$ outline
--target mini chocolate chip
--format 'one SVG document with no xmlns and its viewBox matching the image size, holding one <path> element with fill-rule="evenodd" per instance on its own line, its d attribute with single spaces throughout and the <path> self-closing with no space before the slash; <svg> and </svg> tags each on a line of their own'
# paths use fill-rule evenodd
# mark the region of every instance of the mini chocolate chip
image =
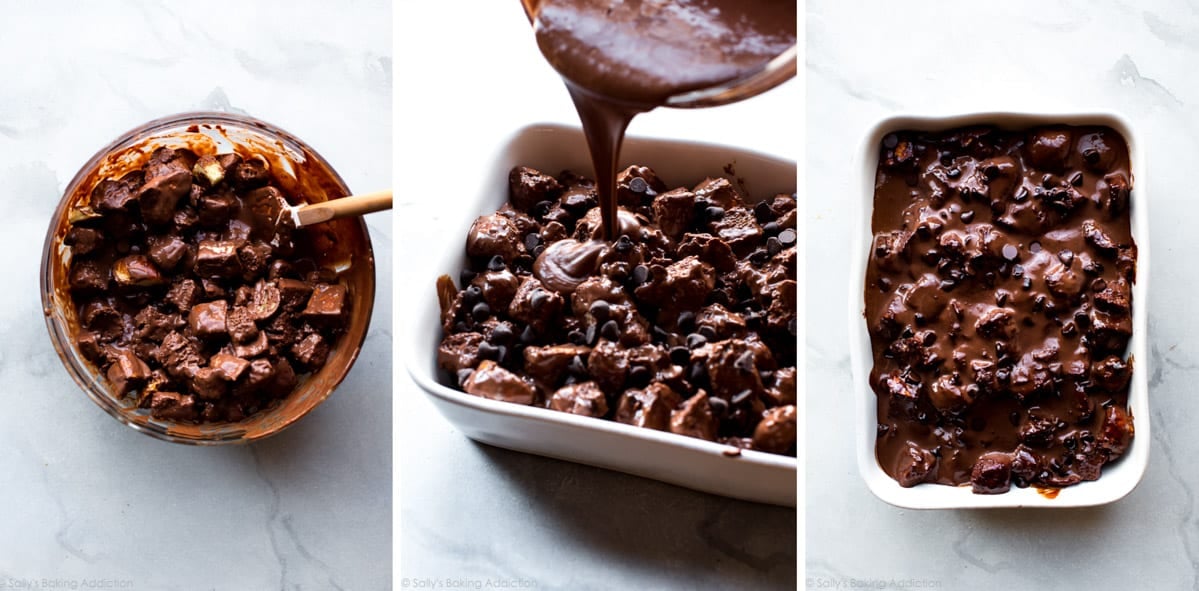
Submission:
<svg viewBox="0 0 1199 591">
<path fill-rule="evenodd" d="M 609 320 L 603 324 L 600 329 L 600 337 L 610 341 L 615 341 L 619 339 L 620 335 L 620 331 L 618 323 L 614 320 Z"/>
<path fill-rule="evenodd" d="M 635 285 L 639 285 L 643 284 L 648 280 L 650 273 L 649 268 L 644 265 L 638 265 L 633 269 L 632 276 L 632 280 Z"/>
<path fill-rule="evenodd" d="M 597 321 L 602 322 L 608 319 L 610 316 L 611 311 L 610 306 L 605 300 L 595 300 L 589 308 L 589 312 Z"/>
<path fill-rule="evenodd" d="M 1067 267 L 1071 265 L 1074 259 L 1074 253 L 1068 249 L 1064 249 L 1058 253 L 1058 257 L 1061 262 Z"/>
<path fill-rule="evenodd" d="M 523 344 L 528 345 L 533 343 L 537 341 L 537 336 L 534 330 L 530 326 L 526 326 L 522 331 L 519 337 L 520 342 Z"/>
<path fill-rule="evenodd" d="M 936 335 L 932 330 L 925 332 L 922 342 L 926 346 L 932 346 L 936 341 Z"/>
<path fill-rule="evenodd" d="M 705 215 L 708 219 L 713 221 L 717 221 L 721 220 L 725 216 L 725 212 L 724 208 L 717 206 L 712 206 L 704 209 Z"/>
<path fill-rule="evenodd" d="M 500 351 L 500 347 L 490 344 L 492 343 L 484 342 L 478 346 L 477 353 L 479 358 L 485 360 L 498 360 Z"/>
<path fill-rule="evenodd" d="M 454 324 L 453 328 L 453 332 L 456 333 L 466 332 L 469 331 L 469 327 L 467 325 L 464 321 L 459 321 Z"/>
<path fill-rule="evenodd" d="M 1032 279 L 1028 277 L 1025 277 L 1022 286 L 1025 291 L 1030 290 L 1032 286 Z"/>
<path fill-rule="evenodd" d="M 549 294 L 541 289 L 536 289 L 530 297 L 530 305 L 535 311 L 543 306 L 549 298 Z"/>
<path fill-rule="evenodd" d="M 649 187 L 647 182 L 642 177 L 635 177 L 629 181 L 628 187 L 632 192 L 639 193 L 645 193 Z"/>
<path fill-rule="evenodd" d="M 1001 307 L 1006 305 L 1009 294 L 1007 291 L 997 291 L 995 294 L 996 305 Z"/>
<path fill-rule="evenodd" d="M 530 233 L 525 236 L 524 242 L 526 249 L 531 252 L 535 250 L 541 243 L 541 237 L 536 233 Z"/>
<path fill-rule="evenodd" d="M 774 217 L 773 211 L 768 202 L 764 201 L 756 203 L 753 209 L 756 221 L 760 223 L 766 223 Z"/>
<path fill-rule="evenodd" d="M 896 134 L 892 133 L 887 135 L 883 139 L 883 146 L 888 149 L 892 149 L 896 147 L 898 143 L 898 138 Z"/>
<path fill-rule="evenodd" d="M 963 223 L 971 223 L 974 218 L 975 214 L 974 210 L 969 210 L 961 213 L 959 217 Z"/>
<path fill-rule="evenodd" d="M 739 392 L 730 399 L 731 405 L 738 406 L 747 401 L 751 398 L 754 392 L 750 389 L 746 389 Z"/>
<path fill-rule="evenodd" d="M 578 345 L 582 346 L 587 344 L 586 340 L 586 336 L 583 331 L 575 329 L 570 331 L 567 335 L 567 339 L 571 344 Z"/>
<path fill-rule="evenodd" d="M 677 326 L 680 331 L 689 332 L 693 330 L 695 325 L 695 315 L 693 311 L 685 310 L 679 314 L 677 321 Z"/>
<path fill-rule="evenodd" d="M 1092 281 L 1090 286 L 1092 290 L 1096 292 L 1100 292 L 1106 289 L 1107 285 L 1106 281 L 1100 277 Z"/>
<path fill-rule="evenodd" d="M 672 362 L 677 365 L 685 365 L 690 362 L 690 352 L 685 346 L 675 346 L 669 350 L 669 355 Z"/>
<path fill-rule="evenodd" d="M 1023 201 L 1029 197 L 1029 192 L 1027 188 L 1022 185 L 1016 192 L 1013 199 L 1017 202 Z"/>
<path fill-rule="evenodd" d="M 635 366 L 629 369 L 628 380 L 633 387 L 642 387 L 648 384 L 652 378 L 652 371 L 644 366 Z"/>
<path fill-rule="evenodd" d="M 1089 148 L 1083 151 L 1083 157 L 1086 163 L 1091 164 L 1096 164 L 1099 160 L 1100 156 L 1097 150 L 1093 148 Z"/>
<path fill-rule="evenodd" d="M 471 311 L 471 317 L 477 322 L 482 322 L 488 318 L 491 314 L 491 308 L 484 302 L 480 302 L 474 306 Z"/>
<path fill-rule="evenodd" d="M 477 302 L 478 302 L 481 297 L 482 293 L 481 289 L 476 285 L 472 285 L 464 290 L 463 297 L 463 303 L 467 305 L 472 305 Z"/>
<path fill-rule="evenodd" d="M 615 246 L 616 251 L 621 252 L 626 252 L 632 249 L 633 243 L 631 239 L 626 235 L 621 235 L 619 239 L 616 241 Z"/>
<path fill-rule="evenodd" d="M 456 375 L 457 382 L 459 387 L 463 387 L 467 379 L 473 374 L 474 370 L 469 368 L 459 369 Z"/>
<path fill-rule="evenodd" d="M 1018 411 L 1012 411 L 1009 416 L 1010 423 L 1014 426 L 1019 426 L 1020 422 L 1020 415 Z"/>
<path fill-rule="evenodd" d="M 960 177 L 961 173 L 961 169 L 958 167 L 952 167 L 947 170 L 947 177 L 951 179 L 956 179 Z"/>
<path fill-rule="evenodd" d="M 717 339 L 717 334 L 715 330 L 712 326 L 708 325 L 700 326 L 697 332 L 702 336 L 704 336 L 707 340 L 711 341 Z"/>
<path fill-rule="evenodd" d="M 507 344 L 512 342 L 512 340 L 515 336 L 511 328 L 506 324 L 498 324 L 492 331 L 490 341 L 497 344 Z"/>
<path fill-rule="evenodd" d="M 695 349 L 707 344 L 708 339 L 699 334 L 689 334 L 686 339 L 686 346 L 690 349 Z"/>
<path fill-rule="evenodd" d="M 461 285 L 468 285 L 474 280 L 477 275 L 477 273 L 469 269 L 464 269 L 460 272 L 459 283 Z"/>
<path fill-rule="evenodd" d="M 693 384 L 699 383 L 706 377 L 707 373 L 706 368 L 703 363 L 699 361 L 694 361 L 688 369 L 688 380 Z"/>
<path fill-rule="evenodd" d="M 1013 266 L 1011 273 L 1012 277 L 1017 278 L 1023 277 L 1024 273 L 1023 265 L 1018 264 Z"/>
<path fill-rule="evenodd" d="M 586 330 L 585 335 L 585 344 L 589 346 L 594 345 L 597 339 L 598 335 L 598 330 L 595 324 L 591 324 Z"/>
<path fill-rule="evenodd" d="M 716 397 L 709 397 L 709 405 L 715 416 L 719 418 L 723 418 L 727 415 L 729 408 L 729 403 L 722 398 Z"/>
<path fill-rule="evenodd" d="M 758 248 L 751 253 L 747 258 L 754 266 L 762 266 L 768 261 L 771 256 L 766 249 Z"/>
<path fill-rule="evenodd" d="M 650 329 L 654 339 L 659 342 L 664 342 L 669 340 L 672 335 L 660 327 L 654 326 Z"/>
<path fill-rule="evenodd" d="M 546 250 L 546 246 L 542 244 L 538 244 L 531 252 L 533 257 L 538 257 Z"/>
<path fill-rule="evenodd" d="M 577 376 L 583 376 L 587 375 L 587 368 L 581 356 L 575 354 L 567 367 L 567 371 L 571 374 Z"/>
<path fill-rule="evenodd" d="M 498 272 L 504 270 L 507 266 L 502 256 L 500 255 L 494 255 L 490 260 L 487 265 L 488 271 Z"/>
<path fill-rule="evenodd" d="M 781 242 L 778 238 L 771 236 L 766 241 L 766 252 L 771 256 L 777 255 L 783 248 Z"/>
<path fill-rule="evenodd" d="M 1083 183 L 1083 174 L 1081 171 L 1077 171 L 1069 178 L 1069 182 L 1072 186 L 1077 187 L 1081 186 Z"/>
<path fill-rule="evenodd" d="M 553 203 L 547 200 L 538 202 L 532 207 L 531 212 L 533 216 L 540 218 L 544 216 L 551 210 Z"/>
<path fill-rule="evenodd" d="M 764 234 L 768 236 L 773 235 L 779 232 L 780 228 L 779 223 L 771 221 L 773 222 L 768 222 L 762 225 L 762 230 Z"/>
<path fill-rule="evenodd" d="M 784 247 L 788 247 L 792 246 L 796 243 L 797 235 L 795 229 L 787 228 L 779 233 L 778 238 L 781 243 Z"/>
<path fill-rule="evenodd" d="M 957 283 L 951 280 L 942 280 L 939 285 L 939 288 L 943 291 L 947 293 L 953 291 L 957 287 Z"/>
</svg>

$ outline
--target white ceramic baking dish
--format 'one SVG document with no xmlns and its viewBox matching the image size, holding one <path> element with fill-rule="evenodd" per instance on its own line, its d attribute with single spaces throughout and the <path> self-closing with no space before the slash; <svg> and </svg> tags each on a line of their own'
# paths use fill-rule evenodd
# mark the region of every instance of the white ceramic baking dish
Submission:
<svg viewBox="0 0 1199 591">
<path fill-rule="evenodd" d="M 1058 114 L 995 112 L 942 117 L 901 116 L 884 119 L 869 131 L 858 155 L 856 169 L 859 176 L 858 209 L 852 247 L 854 267 L 850 282 L 849 324 L 857 422 L 857 453 L 860 472 L 870 490 L 883 501 L 897 506 L 916 509 L 955 508 L 1081 507 L 1108 504 L 1128 495 L 1140 481 L 1148 463 L 1151 438 L 1147 377 L 1151 372 L 1147 346 L 1148 288 L 1150 267 L 1145 158 L 1143 147 L 1125 118 L 1108 113 Z M 900 130 L 941 130 L 974 124 L 989 124 L 1012 130 L 1048 124 L 1107 125 L 1123 135 L 1129 146 L 1133 180 L 1131 207 L 1132 236 L 1138 247 L 1137 279 L 1133 288 L 1133 336 L 1129 347 L 1135 363 L 1129 398 L 1135 432 L 1134 440 L 1123 457 L 1104 468 L 1100 479 L 1061 489 L 1054 499 L 1031 488 L 1013 488 L 1008 493 L 997 495 L 973 494 L 969 485 L 955 487 L 932 484 L 903 488 L 883 471 L 875 456 L 877 428 L 876 397 L 867 381 L 873 364 L 871 344 L 864 315 L 864 281 L 872 239 L 871 222 L 879 144 L 886 134 Z"/>
<path fill-rule="evenodd" d="M 412 376 L 446 418 L 470 438 L 490 445 L 606 468 L 729 497 L 786 506 L 796 505 L 797 459 L 754 451 L 740 451 L 713 442 L 545 409 L 483 399 L 439 383 L 435 352 L 442 335 L 435 288 L 436 274 L 421 278 L 413 288 L 427 297 L 419 298 L 407 365 Z M 554 125 L 534 125 L 520 130 L 505 143 L 489 166 L 471 206 L 463 208 L 458 222 L 446 224 L 442 242 L 434 249 L 443 259 L 434 269 L 456 278 L 464 263 L 464 239 L 474 218 L 494 211 L 506 201 L 508 172 L 515 165 L 527 165 L 555 174 L 566 168 L 590 175 L 591 167 L 582 133 L 576 128 Z M 733 165 L 730 180 L 742 179 L 754 199 L 794 192 L 798 182 L 795 162 L 719 145 L 631 137 L 626 140 L 621 157 L 622 167 L 635 163 L 652 167 L 669 186 L 692 185 Z"/>
</svg>

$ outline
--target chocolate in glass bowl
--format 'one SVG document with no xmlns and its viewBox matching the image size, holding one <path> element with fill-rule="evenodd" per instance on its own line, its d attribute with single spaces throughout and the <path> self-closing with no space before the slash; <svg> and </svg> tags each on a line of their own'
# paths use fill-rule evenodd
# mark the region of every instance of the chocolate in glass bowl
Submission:
<svg viewBox="0 0 1199 591">
<path fill-rule="evenodd" d="M 245 116 L 220 113 L 187 113 L 154 121 L 129 132 L 95 155 L 72 180 L 51 221 L 43 254 L 42 293 L 47 325 L 57 350 L 69 372 L 94 401 L 119 420 L 140 431 L 170 441 L 205 444 L 256 440 L 278 432 L 320 404 L 345 377 L 357 356 L 368 328 L 374 295 L 374 258 L 365 224 L 361 219 L 342 219 L 302 229 L 319 266 L 336 271 L 347 292 L 347 307 L 352 311 L 324 366 L 302 380 L 294 392 L 269 408 L 238 422 L 195 424 L 155 419 L 132 399 L 118 396 L 105 376 L 83 356 L 74 337 L 79 323 L 66 285 L 71 253 L 64 239 L 70 229 L 70 216 L 80 214 L 79 206 L 87 203 L 95 186 L 104 179 L 119 178 L 145 164 L 157 148 L 186 148 L 198 154 L 237 153 L 247 156 L 256 154 L 264 158 L 275 183 L 288 198 L 317 203 L 351 194 L 344 182 L 321 156 L 297 138 L 269 124 Z"/>
</svg>

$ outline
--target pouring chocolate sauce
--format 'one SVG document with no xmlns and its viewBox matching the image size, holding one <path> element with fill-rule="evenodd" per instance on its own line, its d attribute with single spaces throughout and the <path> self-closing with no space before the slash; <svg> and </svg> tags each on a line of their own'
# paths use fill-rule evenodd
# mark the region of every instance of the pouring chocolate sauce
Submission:
<svg viewBox="0 0 1199 591">
<path fill-rule="evenodd" d="M 547 60 L 563 78 L 581 120 L 593 164 L 602 218 L 601 239 L 584 242 L 562 240 L 540 255 L 533 266 L 536 276 L 557 291 L 569 292 L 595 270 L 608 243 L 620 238 L 615 184 L 620 149 L 627 126 L 636 115 L 670 103 L 671 97 L 702 89 L 726 85 L 752 76 L 796 44 L 796 3 L 789 0 L 628 0 L 620 3 L 607 0 L 522 0 L 533 24 L 537 42 Z"/>
</svg>

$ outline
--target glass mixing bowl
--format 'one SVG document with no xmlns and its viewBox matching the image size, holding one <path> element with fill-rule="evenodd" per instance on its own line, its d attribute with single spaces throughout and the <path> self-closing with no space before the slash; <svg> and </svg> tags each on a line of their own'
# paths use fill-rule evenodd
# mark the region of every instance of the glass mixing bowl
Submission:
<svg viewBox="0 0 1199 591">
<path fill-rule="evenodd" d="M 152 418 L 147 410 L 138 408 L 133 397 L 118 397 L 101 370 L 82 356 L 74 337 L 78 326 L 75 310 L 66 286 L 71 254 L 63 242 L 73 212 L 89 201 L 94 186 L 104 178 L 119 177 L 144 165 L 152 152 L 159 147 L 188 148 L 200 155 L 231 152 L 259 154 L 266 158 L 276 181 L 291 198 L 310 204 L 348 196 L 351 192 L 327 161 L 301 140 L 274 125 L 243 115 L 214 112 L 189 112 L 154 120 L 125 133 L 95 154 L 71 180 L 51 219 L 43 250 L 40 279 L 44 315 L 52 342 L 68 373 L 96 404 L 117 420 L 142 433 L 171 442 L 202 445 L 248 442 L 272 436 L 306 415 L 326 399 L 348 374 L 363 345 L 372 313 L 375 285 L 375 261 L 366 225 L 360 217 L 336 220 L 302 230 L 318 252 L 318 263 L 340 271 L 340 281 L 346 285 L 351 308 L 346 331 L 333 346 L 324 367 L 304 377 L 293 394 L 238 422 L 198 424 L 173 422 Z"/>
</svg>

